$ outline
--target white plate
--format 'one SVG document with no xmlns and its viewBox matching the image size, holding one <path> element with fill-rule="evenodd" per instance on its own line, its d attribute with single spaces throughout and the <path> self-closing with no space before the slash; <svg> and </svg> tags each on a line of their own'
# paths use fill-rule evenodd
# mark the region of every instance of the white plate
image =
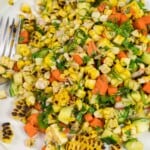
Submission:
<svg viewBox="0 0 150 150">
<path fill-rule="evenodd" d="M 42 144 L 40 137 L 42 135 L 39 135 L 35 144 L 35 147 L 31 148 L 27 148 L 25 145 L 25 140 L 27 139 L 27 135 L 24 133 L 23 129 L 23 125 L 21 122 L 17 121 L 16 121 L 11 117 L 11 113 L 13 104 L 13 98 L 8 97 L 8 98 L 4 100 L 0 100 L 0 125 L 5 122 L 9 122 L 13 125 L 12 126 L 14 133 L 14 138 L 11 144 L 5 144 L 0 141 L 0 150 L 41 150 Z M 14 6 L 8 6 L 7 1 L 9 0 L 0 0 L 0 16 L 7 16 L 14 17 L 19 11 L 20 5 L 24 2 L 28 3 L 32 6 L 31 7 L 35 9 L 34 6 L 34 0 L 13 0 L 16 2 Z M 139 136 L 139 140 L 143 142 L 141 143 L 144 143 L 144 150 L 150 150 L 150 133 L 145 133 Z M 146 0 L 146 5 L 150 10 L 150 0 Z M 0 86 L 0 88 L 5 88 L 6 90 L 6 87 L 4 87 Z"/>
</svg>

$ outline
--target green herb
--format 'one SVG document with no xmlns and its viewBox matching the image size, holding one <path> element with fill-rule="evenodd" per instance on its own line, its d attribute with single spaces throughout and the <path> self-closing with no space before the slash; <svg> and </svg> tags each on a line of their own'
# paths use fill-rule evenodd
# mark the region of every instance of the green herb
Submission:
<svg viewBox="0 0 150 150">
<path fill-rule="evenodd" d="M 68 40 L 64 46 L 64 51 L 69 52 L 74 51 L 76 49 L 77 45 L 78 45 L 76 41 L 72 40 Z"/>
<path fill-rule="evenodd" d="M 104 138 L 102 138 L 102 141 L 108 144 L 116 144 L 117 140 L 116 142 L 116 138 L 115 140 L 112 135 Z"/>
<path fill-rule="evenodd" d="M 141 10 L 146 11 L 145 4 L 142 2 L 141 1 L 137 1 L 138 6 L 139 4 L 140 9 L 143 9 Z"/>
<path fill-rule="evenodd" d="M 48 115 L 52 113 L 53 111 L 52 105 L 50 103 L 49 105 L 44 107 L 44 111 L 41 113 L 40 114 L 38 117 L 38 124 L 41 129 L 43 129 L 47 128 L 49 124 L 48 121 Z"/>
<path fill-rule="evenodd" d="M 122 82 L 122 79 L 118 73 L 114 70 L 114 69 L 113 67 L 110 73 L 110 74 L 112 77 L 118 79 L 116 80 L 121 80 Z"/>
<path fill-rule="evenodd" d="M 86 33 L 81 29 L 78 29 L 75 31 L 74 38 L 75 36 L 74 41 L 78 42 L 76 43 L 82 46 L 84 45 L 88 37 Z"/>
<path fill-rule="evenodd" d="M 38 124 L 41 129 L 46 129 L 48 126 L 48 113 L 46 112 L 41 113 L 38 117 Z"/>
<path fill-rule="evenodd" d="M 46 101 L 51 94 L 46 94 L 42 91 L 37 90 L 37 91 L 34 92 L 34 93 L 36 97 L 36 98 L 41 105 L 43 110 L 44 109 L 47 108 L 46 103 Z"/>
<path fill-rule="evenodd" d="M 118 93 L 116 94 L 120 95 L 124 95 L 125 96 L 130 93 L 131 90 L 127 87 L 120 87 Z"/>
<path fill-rule="evenodd" d="M 64 70 L 65 68 L 65 66 L 66 60 L 61 60 L 60 62 L 56 62 L 56 65 L 59 70 Z"/>
<path fill-rule="evenodd" d="M 85 107 L 83 106 L 79 113 L 77 113 L 76 117 L 77 121 L 81 123 L 83 118 L 83 116 L 87 111 Z"/>
<path fill-rule="evenodd" d="M 94 106 L 90 106 L 88 110 L 88 112 L 93 114 L 94 113 L 96 109 L 95 110 Z"/>
<path fill-rule="evenodd" d="M 134 71 L 138 70 L 138 66 L 135 60 L 131 60 L 129 66 L 129 70 L 132 72 L 136 72 Z"/>
<path fill-rule="evenodd" d="M 130 137 L 131 136 L 131 132 L 132 131 L 128 130 L 124 133 L 128 136 L 126 137 Z"/>
<path fill-rule="evenodd" d="M 90 60 L 91 58 L 87 55 L 88 56 L 84 56 L 83 59 L 84 64 L 87 64 Z"/>
<path fill-rule="evenodd" d="M 55 21 L 51 24 L 57 29 L 59 29 L 60 24 L 57 22 Z"/>
<path fill-rule="evenodd" d="M 44 58 L 48 53 L 50 49 L 46 48 L 43 48 L 38 51 L 32 54 L 32 58 Z"/>
<path fill-rule="evenodd" d="M 35 30 L 42 34 L 43 36 L 45 33 L 44 31 L 40 26 L 36 25 Z"/>
<path fill-rule="evenodd" d="M 130 21 L 128 21 L 124 23 L 116 30 L 117 32 L 117 34 L 119 34 L 123 36 L 124 37 L 129 37 L 134 28 L 133 27 Z"/>
<path fill-rule="evenodd" d="M 106 51 L 110 49 L 108 46 L 105 46 L 104 48 Z"/>
<path fill-rule="evenodd" d="M 115 102 L 114 96 L 110 96 L 104 95 L 106 96 L 98 95 L 97 94 L 97 99 L 96 97 L 98 104 L 101 106 L 99 107 L 113 106 Z"/>
<path fill-rule="evenodd" d="M 110 21 L 106 21 L 108 22 L 104 22 L 104 24 L 105 26 L 110 28 L 112 30 L 116 32 L 116 29 L 120 27 L 117 25 L 117 24 Z"/>
<path fill-rule="evenodd" d="M 118 110 L 117 109 L 118 121 L 120 123 L 124 123 L 125 119 L 126 121 L 129 115 L 129 112 L 130 108 L 128 107 L 126 107 L 126 108 Z"/>
<path fill-rule="evenodd" d="M 105 22 L 104 25 L 105 25 L 111 29 L 111 30 L 116 32 L 116 34 L 122 35 L 122 36 L 127 38 L 128 37 L 129 37 L 134 28 L 133 27 L 132 23 L 129 21 L 126 22 L 120 25 L 120 26 L 116 23 L 109 21 Z"/>
<path fill-rule="evenodd" d="M 136 46 L 135 47 L 133 43 L 130 43 L 126 38 L 123 42 L 123 44 L 122 44 L 126 49 L 134 51 L 133 52 L 133 54 L 138 55 L 139 54 L 139 50 Z"/>
</svg>

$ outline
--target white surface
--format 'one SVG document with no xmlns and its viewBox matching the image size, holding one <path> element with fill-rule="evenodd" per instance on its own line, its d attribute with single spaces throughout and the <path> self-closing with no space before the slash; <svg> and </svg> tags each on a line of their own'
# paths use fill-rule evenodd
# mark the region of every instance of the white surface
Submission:
<svg viewBox="0 0 150 150">
<path fill-rule="evenodd" d="M 11 123 L 14 134 L 14 136 L 13 140 L 11 144 L 5 144 L 0 141 L 0 150 L 41 150 L 41 149 L 43 142 L 39 137 L 43 135 L 38 135 L 38 137 L 35 143 L 35 146 L 31 148 L 29 148 L 25 146 L 25 142 L 28 137 L 27 136 L 23 130 L 23 124 L 19 121 L 14 120 L 11 115 L 11 114 L 13 107 L 14 103 L 13 105 L 14 99 L 9 97 L 7 99 L 1 100 L 0 101 L 0 125 L 5 122 L 9 122 Z M 2 16 L 5 18 L 7 18 L 7 16 L 14 18 L 18 13 L 19 11 L 19 9 L 22 3 L 24 2 L 29 3 L 33 8 L 34 2 L 33 4 L 34 0 L 13 0 L 16 2 L 14 6 L 10 6 L 7 4 L 7 0 L 0 0 L 0 16 Z M 8 89 L 8 87 L 0 85 L 0 89 Z"/>
<path fill-rule="evenodd" d="M 0 125 L 5 122 L 11 122 L 14 133 L 14 138 L 11 144 L 5 144 L 0 141 L 0 150 L 41 150 L 41 142 L 39 138 L 38 139 L 36 142 L 35 147 L 36 148 L 29 148 L 25 147 L 25 140 L 27 137 L 23 130 L 23 125 L 21 122 L 17 121 L 16 121 L 11 117 L 11 113 L 13 104 L 13 100 L 12 98 L 8 98 L 4 100 L 0 100 Z M 13 17 L 18 13 L 20 5 L 24 2 L 28 3 L 32 6 L 34 6 L 33 0 L 15 0 L 17 1 L 14 7 L 7 5 L 7 0 L 0 0 L 0 16 L 9 16 Z M 140 135 L 139 139 L 144 143 L 144 150 L 150 150 L 150 133 L 145 133 L 141 135 Z M 150 8 L 150 0 L 146 0 L 146 6 Z M 5 88 L 1 86 L 0 86 L 0 88 Z"/>
</svg>

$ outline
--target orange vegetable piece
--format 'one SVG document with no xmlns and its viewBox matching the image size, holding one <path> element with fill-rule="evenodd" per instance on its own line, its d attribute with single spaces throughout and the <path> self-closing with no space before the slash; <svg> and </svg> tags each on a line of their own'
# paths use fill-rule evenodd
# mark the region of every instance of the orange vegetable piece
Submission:
<svg viewBox="0 0 150 150">
<path fill-rule="evenodd" d="M 121 18 L 121 13 L 113 13 L 115 14 L 111 14 L 108 19 L 113 22 L 117 22 L 119 25 Z"/>
<path fill-rule="evenodd" d="M 88 47 L 87 52 L 90 57 L 97 49 L 96 45 L 95 45 L 94 41 L 90 41 L 88 44 Z"/>
<path fill-rule="evenodd" d="M 113 6 L 112 9 L 112 14 L 115 14 L 117 10 L 115 9 L 117 9 L 116 6 Z"/>
<path fill-rule="evenodd" d="M 36 110 L 41 111 L 42 108 L 41 107 L 40 103 L 37 102 L 34 106 L 34 107 Z"/>
<path fill-rule="evenodd" d="M 38 131 L 37 127 L 33 126 L 31 123 L 27 123 L 24 127 L 24 129 L 28 136 L 31 137 L 35 136 L 38 132 Z"/>
<path fill-rule="evenodd" d="M 19 69 L 16 61 L 13 66 L 13 70 L 17 72 L 21 70 Z"/>
<path fill-rule="evenodd" d="M 19 40 L 20 38 L 19 42 L 20 44 L 24 44 L 29 42 L 29 32 L 27 30 L 23 29 L 22 31 L 21 29 Z"/>
<path fill-rule="evenodd" d="M 107 4 L 104 2 L 102 3 L 98 6 L 98 10 L 101 12 L 103 12 L 104 11 Z"/>
<path fill-rule="evenodd" d="M 107 91 L 108 87 L 108 83 L 107 79 L 105 75 L 101 75 L 100 78 L 99 76 L 96 82 L 95 86 L 92 92 L 94 94 L 100 93 L 98 94 L 102 95 L 105 95 Z"/>
<path fill-rule="evenodd" d="M 109 95 L 113 95 L 117 93 L 118 90 L 117 87 L 112 87 L 114 86 L 110 85 L 108 87 L 108 93 Z"/>
<path fill-rule="evenodd" d="M 141 18 L 145 23 L 146 24 L 150 24 L 150 16 L 144 16 Z"/>
<path fill-rule="evenodd" d="M 46 150 L 46 146 L 43 146 L 41 150 Z"/>
<path fill-rule="evenodd" d="M 40 114 L 35 113 L 33 114 L 31 114 L 27 119 L 28 123 L 29 123 L 34 126 L 37 126 L 38 124 L 38 115 Z"/>
<path fill-rule="evenodd" d="M 121 13 L 116 13 L 118 12 L 114 13 L 109 16 L 109 20 L 113 22 L 118 22 L 116 23 L 121 24 L 127 21 L 128 19 L 128 18 L 125 14 Z"/>
<path fill-rule="evenodd" d="M 51 72 L 52 78 L 52 80 L 56 80 L 62 82 L 60 81 L 65 81 L 63 80 L 65 79 L 61 78 L 61 74 L 59 70 L 57 69 L 56 69 Z"/>
<path fill-rule="evenodd" d="M 115 97 L 115 101 L 117 102 L 121 101 L 122 97 L 121 99 L 121 95 L 120 97 L 119 95 Z"/>
<path fill-rule="evenodd" d="M 141 30 L 146 30 L 147 29 L 145 21 L 141 18 L 139 19 L 137 19 L 134 24 L 134 27 Z"/>
<path fill-rule="evenodd" d="M 95 118 L 90 122 L 90 126 L 93 127 L 98 127 L 102 128 L 104 125 L 104 123 L 101 119 Z"/>
<path fill-rule="evenodd" d="M 125 14 L 121 14 L 121 15 L 120 19 L 119 24 L 121 24 L 127 21 L 128 19 L 128 18 Z"/>
<path fill-rule="evenodd" d="M 67 134 L 71 131 L 70 130 L 69 128 L 65 128 L 63 132 L 66 134 Z"/>
<path fill-rule="evenodd" d="M 73 60 L 80 65 L 84 64 L 83 63 L 83 61 L 81 57 L 79 56 L 81 55 L 75 54 L 73 56 Z"/>
<path fill-rule="evenodd" d="M 123 51 L 120 51 L 117 55 L 117 56 L 119 59 L 123 58 L 127 58 L 127 54 Z"/>
<path fill-rule="evenodd" d="M 150 93 L 150 82 L 148 82 L 144 84 L 142 88 L 144 92 L 148 93 L 149 95 Z"/>
<path fill-rule="evenodd" d="M 149 54 L 150 52 L 150 48 L 149 46 L 146 50 Z"/>
<path fill-rule="evenodd" d="M 94 119 L 91 113 L 88 113 L 84 115 L 84 119 L 88 122 L 92 121 Z"/>
</svg>

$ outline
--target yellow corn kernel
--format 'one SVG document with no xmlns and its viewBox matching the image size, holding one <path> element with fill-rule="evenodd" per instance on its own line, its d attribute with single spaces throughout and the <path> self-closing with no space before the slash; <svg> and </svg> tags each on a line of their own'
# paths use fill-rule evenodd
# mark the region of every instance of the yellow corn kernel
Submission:
<svg viewBox="0 0 150 150">
<path fill-rule="evenodd" d="M 115 60 L 115 55 L 110 49 L 108 52 L 107 50 L 106 56 L 112 58 L 110 59 Z"/>
<path fill-rule="evenodd" d="M 121 45 L 123 42 L 125 38 L 123 36 L 119 35 L 117 35 L 113 41 L 115 44 Z"/>
<path fill-rule="evenodd" d="M 107 66 L 112 66 L 113 64 L 113 59 L 110 57 L 106 57 L 104 60 L 104 64 L 109 65 Z"/>
<path fill-rule="evenodd" d="M 105 28 L 104 33 L 105 37 L 110 40 L 115 37 L 115 32 L 113 31 L 109 31 L 106 29 Z"/>
<path fill-rule="evenodd" d="M 91 36 L 94 41 L 98 41 L 100 37 L 99 36 L 96 32 L 96 31 L 92 29 L 92 30 L 89 31 L 89 35 Z"/>
<path fill-rule="evenodd" d="M 50 19 L 48 15 L 42 15 L 42 19 L 46 22 L 50 22 Z"/>
<path fill-rule="evenodd" d="M 132 99 L 137 102 L 139 102 L 141 99 L 141 95 L 139 91 L 133 91 L 131 94 Z"/>
<path fill-rule="evenodd" d="M 114 70 L 119 73 L 121 73 L 125 70 L 124 69 L 121 65 L 122 64 L 118 63 L 114 66 Z"/>
<path fill-rule="evenodd" d="M 0 66 L 0 74 L 4 74 L 6 71 L 6 70 L 1 64 Z"/>
<path fill-rule="evenodd" d="M 61 8 L 58 12 L 58 14 L 62 17 L 66 17 L 67 13 L 63 10 Z"/>
<path fill-rule="evenodd" d="M 142 35 L 140 38 L 140 40 L 141 42 L 146 44 L 150 41 L 148 37 L 147 39 L 147 37 Z"/>
<path fill-rule="evenodd" d="M 9 5 L 13 5 L 14 4 L 14 0 L 8 0 Z"/>
<path fill-rule="evenodd" d="M 111 85 L 112 85 L 116 87 L 122 83 L 124 81 L 120 80 L 119 80 L 115 78 L 111 79 L 110 83 L 111 81 Z"/>
<path fill-rule="evenodd" d="M 74 20 L 73 19 L 76 14 L 75 10 L 74 12 L 73 10 L 71 14 L 70 12 L 68 17 L 70 20 Z"/>
<path fill-rule="evenodd" d="M 21 10 L 22 12 L 27 13 L 31 13 L 31 9 L 29 5 L 25 3 L 23 5 L 22 3 Z"/>
<path fill-rule="evenodd" d="M 76 96 L 80 98 L 84 98 L 86 94 L 86 92 L 84 90 L 80 89 L 79 89 L 76 94 Z"/>
<path fill-rule="evenodd" d="M 95 25 L 93 28 L 93 29 L 99 36 L 101 34 L 104 29 L 105 28 L 101 25 Z"/>
<path fill-rule="evenodd" d="M 88 29 L 84 27 L 80 27 L 81 31 L 82 30 L 87 34 L 88 33 Z"/>
<path fill-rule="evenodd" d="M 131 9 L 135 12 L 133 17 L 138 18 L 142 17 L 144 14 L 143 10 L 140 8 L 137 2 L 138 1 L 133 0 L 135 1 L 133 1 L 121 9 L 124 11 L 122 12 L 129 12 L 127 11 Z M 129 15 L 130 17 L 131 15 L 132 14 L 128 13 Z"/>
<path fill-rule="evenodd" d="M 110 48 L 113 47 L 113 44 L 110 42 L 111 41 L 106 38 L 104 38 L 100 39 L 99 37 L 98 46 L 99 47 L 103 47 L 101 48 L 108 47 Z"/>
<path fill-rule="evenodd" d="M 118 0 L 109 0 L 110 5 L 115 6 L 118 4 Z"/>
<path fill-rule="evenodd" d="M 1 65 L 6 67 L 10 69 L 12 69 L 14 65 L 14 61 L 9 58 L 10 57 L 2 56 L 0 59 L 0 63 Z"/>
<path fill-rule="evenodd" d="M 56 32 L 56 28 L 55 27 L 51 25 L 52 26 L 49 26 L 48 32 L 51 33 L 55 33 Z"/>
<path fill-rule="evenodd" d="M 99 68 L 102 73 L 106 74 L 110 72 L 111 70 L 109 66 L 105 64 L 102 64 Z"/>
<path fill-rule="evenodd" d="M 56 121 L 52 116 L 50 113 L 48 116 L 48 123 L 50 124 L 54 124 Z"/>
<path fill-rule="evenodd" d="M 22 69 L 25 65 L 25 62 L 23 60 L 19 60 L 18 59 L 17 64 L 18 69 Z"/>
<path fill-rule="evenodd" d="M 50 66 L 55 66 L 56 63 L 53 59 L 53 55 L 54 54 L 50 53 L 44 58 L 44 64 L 47 66 L 52 67 Z"/>
<path fill-rule="evenodd" d="M 111 15 L 112 14 L 112 10 L 110 9 L 105 9 L 104 12 L 105 15 Z"/>
<path fill-rule="evenodd" d="M 71 5 L 65 5 L 64 8 L 65 11 L 69 13 L 72 11 L 72 9 Z M 75 11 L 73 11 L 73 12 L 74 12 Z"/>
<path fill-rule="evenodd" d="M 121 58 L 120 63 L 122 66 L 128 66 L 130 63 L 130 59 L 128 58 Z"/>
<path fill-rule="evenodd" d="M 35 103 L 35 97 L 32 95 L 31 95 L 26 98 L 26 102 L 27 106 L 33 106 Z"/>
<path fill-rule="evenodd" d="M 54 112 L 57 113 L 60 111 L 61 107 L 59 105 L 55 104 L 54 103 L 52 107 Z"/>
<path fill-rule="evenodd" d="M 17 53 L 23 56 L 25 56 L 25 57 L 30 55 L 31 53 L 29 47 L 25 44 L 18 44 L 17 47 Z"/>
<path fill-rule="evenodd" d="M 100 74 L 98 70 L 92 66 L 86 66 L 85 68 L 85 72 L 89 74 L 88 75 L 92 78 L 90 79 L 94 79 L 92 80 L 96 79 L 99 75 Z"/>
<path fill-rule="evenodd" d="M 131 74 L 129 70 L 125 69 L 120 75 L 120 77 L 124 80 L 125 80 L 131 77 Z"/>
<path fill-rule="evenodd" d="M 46 92 L 44 93 L 51 93 L 52 91 L 52 87 L 46 87 L 44 91 Z"/>
<path fill-rule="evenodd" d="M 79 99 L 77 99 L 75 103 L 79 111 L 80 110 L 82 109 L 82 104 L 83 104 L 81 100 Z"/>
<path fill-rule="evenodd" d="M 97 80 L 87 79 L 85 81 L 85 87 L 89 89 L 93 89 L 95 85 L 96 81 Z"/>
<path fill-rule="evenodd" d="M 28 60 L 24 61 L 24 62 L 26 66 L 31 64 L 31 61 L 29 60 Z"/>
</svg>

